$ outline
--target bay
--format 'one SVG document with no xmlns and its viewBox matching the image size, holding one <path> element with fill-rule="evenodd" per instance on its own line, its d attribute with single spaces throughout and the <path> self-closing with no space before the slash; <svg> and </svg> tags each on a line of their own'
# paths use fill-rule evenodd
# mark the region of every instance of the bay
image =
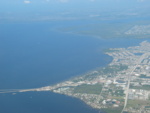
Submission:
<svg viewBox="0 0 150 113">
<path fill-rule="evenodd" d="M 56 94 L 49 92 L 28 92 L 24 93 L 18 93 L 14 95 L 10 94 L 0 94 L 0 112 L 3 113 L 97 113 L 98 111 L 91 108 L 86 105 L 81 101 L 77 99 L 62 95 Z"/>
<path fill-rule="evenodd" d="M 7 24 L 2 26 L 0 30 L 1 34 L 0 47 L 1 48 L 0 61 L 1 65 L 0 66 L 1 71 L 0 72 L 1 76 L 0 77 L 1 82 L 0 83 L 0 88 L 6 89 L 10 89 L 31 88 L 40 87 L 56 83 L 65 80 L 69 78 L 86 72 L 87 71 L 95 68 L 101 66 L 108 64 L 110 61 L 110 57 L 101 53 L 99 50 L 100 46 L 104 45 L 104 43 L 90 37 L 62 33 L 50 30 L 52 24 L 15 24 L 7 25 Z"/>
<path fill-rule="evenodd" d="M 55 84 L 66 80 L 72 77 L 83 74 L 98 67 L 106 66 L 107 64 L 111 62 L 112 58 L 104 54 L 103 50 L 107 48 L 134 46 L 146 39 L 100 39 L 91 37 L 72 34 L 64 33 L 53 30 L 54 23 L 27 23 L 25 24 L 19 23 L 15 24 L 1 24 L 0 27 L 0 89 L 14 89 L 35 88 Z M 6 94 L 0 94 L 0 112 L 3 113 L 52 113 L 98 113 L 99 111 L 95 110 L 84 104 L 84 103 L 77 99 L 63 95 L 55 94 L 51 92 L 26 92 L 28 93 Z"/>
</svg>

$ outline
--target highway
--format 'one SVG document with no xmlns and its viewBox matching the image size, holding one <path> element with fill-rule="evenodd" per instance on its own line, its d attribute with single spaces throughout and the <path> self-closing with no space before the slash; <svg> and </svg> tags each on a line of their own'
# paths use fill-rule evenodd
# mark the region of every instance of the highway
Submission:
<svg viewBox="0 0 150 113">
<path fill-rule="evenodd" d="M 131 71 L 132 72 L 128 75 L 128 79 L 127 83 L 128 81 L 126 92 L 125 100 L 124 107 L 121 113 L 123 113 L 123 112 L 125 109 L 127 105 L 128 97 L 129 90 L 130 86 L 130 83 L 131 77 L 133 73 L 137 67 L 144 59 L 148 54 L 149 56 L 149 53 L 146 53 L 142 55 L 137 62 L 137 64 L 135 65 Z"/>
</svg>

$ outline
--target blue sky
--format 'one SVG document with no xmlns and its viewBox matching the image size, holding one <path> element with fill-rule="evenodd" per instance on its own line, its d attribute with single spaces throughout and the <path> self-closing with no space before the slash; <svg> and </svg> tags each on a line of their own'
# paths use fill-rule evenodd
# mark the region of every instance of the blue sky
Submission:
<svg viewBox="0 0 150 113">
<path fill-rule="evenodd" d="M 147 10 L 147 12 L 150 6 L 150 1 L 148 0 L 0 0 L 0 18 L 7 17 L 9 16 L 10 17 L 13 15 L 17 16 L 15 17 L 22 15 L 26 16 L 31 15 L 46 15 L 50 16 L 54 15 L 61 16 L 61 14 L 73 14 L 85 15 L 85 13 L 94 14 L 92 15 L 97 15 L 97 13 L 106 12 L 109 14 L 110 14 L 113 12 L 121 13 L 126 11 L 127 12 L 131 13 L 135 13 L 136 9 L 138 9 L 138 11 Z"/>
<path fill-rule="evenodd" d="M 32 11 L 35 7 L 37 11 L 43 10 L 54 9 L 58 10 L 56 9 L 66 8 L 64 7 L 71 9 L 83 8 L 87 9 L 91 7 L 99 7 L 100 9 L 103 8 L 106 10 L 112 8 L 119 8 L 123 7 L 127 8 L 129 7 L 133 7 L 137 5 L 143 5 L 148 3 L 146 2 L 150 3 L 149 1 L 137 0 L 1 0 L 0 3 L 1 9 L 3 9 L 3 11 L 7 10 L 11 10 L 13 11 L 15 9 L 19 11 L 20 10 L 25 11 L 23 10 L 28 10 L 28 9 Z"/>
</svg>

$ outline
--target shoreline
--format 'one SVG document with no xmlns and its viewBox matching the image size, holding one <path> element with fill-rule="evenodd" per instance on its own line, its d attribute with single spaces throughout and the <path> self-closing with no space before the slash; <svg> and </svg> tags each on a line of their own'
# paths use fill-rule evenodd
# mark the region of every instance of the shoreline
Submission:
<svg viewBox="0 0 150 113">
<path fill-rule="evenodd" d="M 140 90 L 130 88 L 131 84 L 132 84 L 136 81 L 133 80 L 140 79 L 140 76 L 137 76 L 138 71 L 137 68 L 145 69 L 142 66 L 148 66 L 149 69 L 150 62 L 146 63 L 150 56 L 150 50 L 149 52 L 150 43 L 146 41 L 142 42 L 141 42 L 139 46 L 133 46 L 126 48 L 111 48 L 104 53 L 112 57 L 113 59 L 107 66 L 99 68 L 95 70 L 88 72 L 83 75 L 69 79 L 66 81 L 58 83 L 54 85 L 37 88 L 32 89 L 12 90 L 0 90 L 0 93 L 14 93 L 19 92 L 38 91 L 49 91 L 60 94 L 69 96 L 74 98 L 78 98 L 86 104 L 94 109 L 101 110 L 108 113 L 122 113 L 125 111 L 130 111 L 130 109 L 128 109 L 128 99 L 131 98 L 129 94 L 133 92 L 138 94 Z M 149 95 L 150 93 L 150 92 L 145 90 L 141 90 L 145 92 L 146 92 L 144 96 L 142 97 L 146 102 L 148 98 L 149 100 L 149 96 L 147 96 L 147 92 Z M 146 64 L 144 65 L 143 65 L 143 61 Z M 140 109 L 143 109 L 142 105 Z M 142 60 L 146 60 L 146 62 L 145 62 Z M 134 100 L 135 97 L 131 99 Z M 138 82 L 137 80 L 136 85 Z M 145 72 L 145 70 L 142 71 Z M 144 83 L 145 85 L 145 80 Z"/>
</svg>

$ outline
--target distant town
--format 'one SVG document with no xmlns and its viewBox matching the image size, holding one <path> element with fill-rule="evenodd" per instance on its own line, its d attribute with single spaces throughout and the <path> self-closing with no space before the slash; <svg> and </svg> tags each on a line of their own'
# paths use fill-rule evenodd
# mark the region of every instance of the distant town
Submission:
<svg viewBox="0 0 150 113">
<path fill-rule="evenodd" d="M 113 57 L 113 61 L 105 67 L 94 70 L 96 71 L 89 72 L 81 76 L 76 77 L 64 82 L 56 84 L 56 85 L 33 89 L 15 90 L 0 90 L 0 93 L 13 93 L 17 92 L 36 91 L 52 91 L 52 92 L 66 95 L 80 99 L 93 108 L 98 109 L 107 113 L 150 113 L 150 43 L 146 41 L 145 41 L 139 44 L 139 46 L 135 46 L 126 48 L 111 48 L 104 51 L 105 53 L 106 54 Z"/>
</svg>

